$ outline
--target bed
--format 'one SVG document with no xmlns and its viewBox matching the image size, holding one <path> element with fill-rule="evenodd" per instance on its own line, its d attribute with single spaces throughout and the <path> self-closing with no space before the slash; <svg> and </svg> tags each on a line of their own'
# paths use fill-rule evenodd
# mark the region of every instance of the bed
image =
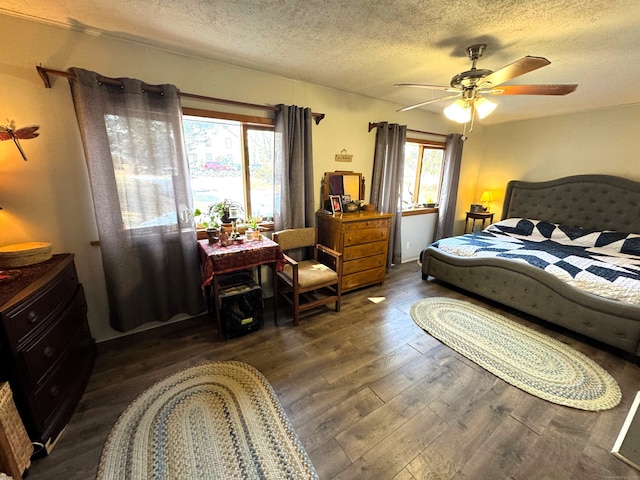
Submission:
<svg viewBox="0 0 640 480">
<path fill-rule="evenodd" d="M 640 358 L 640 290 L 633 290 L 640 285 L 640 182 L 608 175 L 577 175 L 544 182 L 510 181 L 507 186 L 501 221 L 480 232 L 435 242 L 422 251 L 421 255 L 423 280 L 436 279 L 516 309 L 621 350 Z M 609 294 L 585 281 L 606 269 L 618 284 L 618 294 Z M 559 244 L 560 253 L 550 253 L 545 249 L 551 244 Z M 532 262 L 529 256 L 534 249 L 538 255 Z M 613 268 L 604 262 L 610 261 L 608 257 L 613 259 Z M 500 240 L 506 240 L 506 244 L 495 245 Z M 454 246 L 442 246 L 452 242 Z"/>
</svg>

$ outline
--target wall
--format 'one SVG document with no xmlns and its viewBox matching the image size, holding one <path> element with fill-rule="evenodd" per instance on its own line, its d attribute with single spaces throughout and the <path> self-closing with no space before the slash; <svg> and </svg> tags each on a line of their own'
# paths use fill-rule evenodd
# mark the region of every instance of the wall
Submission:
<svg viewBox="0 0 640 480">
<path fill-rule="evenodd" d="M 404 216 L 402 220 L 402 248 L 401 253 L 402 259 L 402 263 L 418 260 L 421 251 L 428 245 L 433 242 L 437 221 L 438 215 L 434 213 L 420 215 Z"/>
<path fill-rule="evenodd" d="M 90 246 L 89 242 L 97 238 L 94 212 L 80 138 L 67 80 L 52 76 L 53 89 L 45 89 L 35 69 L 37 65 L 63 70 L 76 65 L 111 77 L 130 76 L 151 83 L 173 83 L 186 92 L 259 104 L 294 104 L 311 107 L 313 111 L 325 113 L 327 117 L 313 130 L 314 152 L 314 170 L 317 204 L 320 204 L 320 182 L 324 172 L 345 169 L 362 172 L 368 182 L 371 175 L 375 133 L 367 131 L 368 122 L 387 121 L 406 124 L 413 129 L 446 133 L 459 130 L 459 126 L 449 123 L 442 115 L 416 110 L 397 114 L 397 105 L 203 59 L 174 54 L 145 45 L 119 40 L 109 35 L 73 30 L 0 15 L 0 35 L 4 52 L 0 74 L 0 119 L 14 119 L 18 127 L 34 124 L 40 125 L 40 137 L 21 142 L 29 160 L 24 162 L 11 142 L 0 143 L 0 207 L 0 245 L 32 241 L 51 241 L 55 253 L 72 252 L 76 255 L 76 265 L 87 296 L 91 330 L 97 341 L 120 335 L 108 326 L 107 303 L 99 248 Z M 470 139 L 465 149 L 463 176 L 464 192 L 474 192 L 479 152 Z M 351 164 L 334 162 L 334 156 L 345 148 L 354 157 Z M 216 109 L 223 109 L 221 105 L 184 101 L 183 106 Z M 235 110 L 250 115 L 265 115 L 264 111 Z M 472 138 L 478 143 L 482 137 L 480 129 Z"/>
<path fill-rule="evenodd" d="M 640 181 L 640 161 L 637 153 L 638 129 L 640 122 L 640 104 L 636 104 L 567 115 L 485 127 L 482 140 L 483 145 L 475 195 L 478 200 L 483 190 L 491 190 L 495 194 L 492 209 L 496 214 L 496 218 L 500 218 L 506 183 L 511 180 L 539 181 L 580 174 L 609 174 Z"/>
</svg>

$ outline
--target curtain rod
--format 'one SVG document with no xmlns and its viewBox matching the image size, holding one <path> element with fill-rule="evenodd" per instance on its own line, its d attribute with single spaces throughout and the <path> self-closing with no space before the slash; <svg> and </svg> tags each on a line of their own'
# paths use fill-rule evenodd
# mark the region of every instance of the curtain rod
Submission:
<svg viewBox="0 0 640 480">
<path fill-rule="evenodd" d="M 407 128 L 407 132 L 417 133 L 430 135 L 442 137 L 446 138 L 449 135 L 432 132 L 417 130 Z M 382 126 L 382 122 L 376 122 L 378 123 L 370 122 L 369 121 L 368 128 L 368 132 L 371 132 L 372 129 Z"/>
<path fill-rule="evenodd" d="M 179 91 L 178 95 L 182 97 L 230 105 L 247 108 L 275 111 L 279 110 L 277 106 L 262 105 L 224 99 L 189 93 Z M 39 76 L 42 78 L 45 88 L 51 88 L 51 83 L 49 75 L 52 75 L 75 79 L 75 75 L 71 72 L 53 69 L 40 66 L 36 66 Z M 99 77 L 99 82 L 111 85 L 122 85 L 121 81 L 116 79 L 105 77 Z M 326 115 L 323 113 L 316 113 L 312 112 L 312 116 L 317 126 Z M 150 85 L 144 85 L 144 88 L 152 92 L 160 93 L 162 88 Z"/>
</svg>

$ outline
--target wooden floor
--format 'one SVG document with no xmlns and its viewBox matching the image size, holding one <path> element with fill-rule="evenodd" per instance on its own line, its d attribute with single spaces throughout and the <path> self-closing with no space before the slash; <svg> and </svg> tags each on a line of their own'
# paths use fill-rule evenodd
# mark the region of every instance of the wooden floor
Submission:
<svg viewBox="0 0 640 480">
<path fill-rule="evenodd" d="M 524 320 L 524 316 L 461 293 L 436 282 L 421 280 L 419 268 L 414 262 L 394 267 L 383 285 L 345 294 L 340 314 L 327 309 L 303 318 L 299 327 L 293 327 L 289 316 L 274 327 L 270 310 L 265 313 L 265 329 L 241 338 L 219 343 L 210 319 L 202 316 L 158 329 L 99 344 L 97 361 L 90 384 L 72 420 L 51 454 L 33 462 L 28 479 L 94 479 L 103 443 L 116 419 L 127 405 L 154 382 L 181 369 L 208 360 L 237 360 L 249 363 L 262 372 L 274 388 L 321 479 L 574 479 L 578 480 L 640 478 L 640 474 L 609 453 L 640 383 L 640 369 L 636 364 L 577 339 Z M 587 412 L 551 404 L 512 387 L 433 339 L 414 324 L 409 314 L 411 303 L 428 296 L 446 296 L 469 299 L 570 344 L 605 367 L 619 383 L 624 397 L 620 406 L 605 412 Z M 371 302 L 370 297 L 385 297 L 381 303 Z"/>
</svg>

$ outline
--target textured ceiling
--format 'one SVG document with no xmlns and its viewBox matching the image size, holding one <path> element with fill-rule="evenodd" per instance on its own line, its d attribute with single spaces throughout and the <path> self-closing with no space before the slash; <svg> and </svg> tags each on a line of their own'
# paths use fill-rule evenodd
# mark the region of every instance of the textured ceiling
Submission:
<svg viewBox="0 0 640 480">
<path fill-rule="evenodd" d="M 566 96 L 513 96 L 493 97 L 499 108 L 482 122 L 488 124 L 574 112 L 640 102 L 640 0 L 482 0 L 478 1 L 376 0 L 88 0 L 1 0 L 0 12 L 46 22 L 135 40 L 185 54 L 213 59 L 303 81 L 390 101 L 402 106 L 414 104 L 443 94 L 436 91 L 393 87 L 394 83 L 423 83 L 448 85 L 452 76 L 471 67 L 465 49 L 473 43 L 488 43 L 488 50 L 478 63 L 478 68 L 496 70 L 526 55 L 547 57 L 550 65 L 512 80 L 506 84 L 578 83 L 577 91 Z M 443 102 L 423 108 L 438 112 L 450 102 Z M 45 65 L 54 68 L 64 68 L 68 65 Z"/>
</svg>

